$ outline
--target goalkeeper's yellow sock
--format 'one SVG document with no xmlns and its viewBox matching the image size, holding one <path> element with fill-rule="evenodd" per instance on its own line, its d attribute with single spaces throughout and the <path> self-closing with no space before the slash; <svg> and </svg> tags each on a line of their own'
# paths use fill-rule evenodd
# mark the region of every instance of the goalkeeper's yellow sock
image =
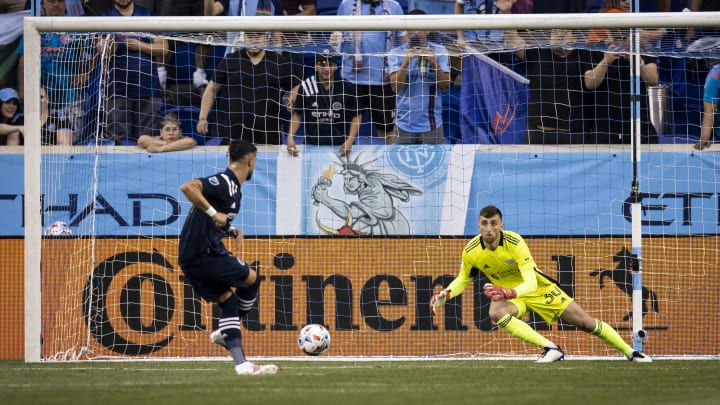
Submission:
<svg viewBox="0 0 720 405">
<path fill-rule="evenodd" d="M 507 314 L 500 319 L 497 323 L 497 325 L 512 335 L 537 346 L 542 348 L 549 347 L 558 347 L 553 343 L 544 337 L 537 332 L 525 322 L 511 315 Z"/>
<path fill-rule="evenodd" d="M 623 340 L 616 330 L 606 323 L 600 320 L 596 320 L 596 328 L 590 333 L 596 336 L 606 344 L 616 349 L 626 356 L 632 355 L 633 348 Z"/>
</svg>

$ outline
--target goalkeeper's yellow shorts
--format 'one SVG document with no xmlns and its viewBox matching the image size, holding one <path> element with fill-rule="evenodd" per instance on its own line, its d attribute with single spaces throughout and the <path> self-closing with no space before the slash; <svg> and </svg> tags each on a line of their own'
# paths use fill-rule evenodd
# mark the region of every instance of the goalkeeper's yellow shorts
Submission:
<svg viewBox="0 0 720 405">
<path fill-rule="evenodd" d="M 508 300 L 517 306 L 519 311 L 518 318 L 522 319 L 529 309 L 536 313 L 545 320 L 548 324 L 556 322 L 561 316 L 573 299 L 555 284 L 551 284 L 539 288 L 533 293 L 517 298 Z"/>
</svg>

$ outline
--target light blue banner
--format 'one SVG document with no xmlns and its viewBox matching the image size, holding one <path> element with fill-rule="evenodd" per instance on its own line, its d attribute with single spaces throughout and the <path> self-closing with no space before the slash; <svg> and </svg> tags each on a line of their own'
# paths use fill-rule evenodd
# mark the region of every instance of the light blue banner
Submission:
<svg viewBox="0 0 720 405">
<path fill-rule="evenodd" d="M 629 196 L 632 178 L 632 166 L 627 154 L 593 153 L 560 153 L 544 154 L 526 153 L 510 157 L 504 154 L 476 154 L 474 174 L 467 213 L 466 234 L 477 233 L 477 222 L 480 209 L 487 204 L 497 205 L 503 211 L 505 226 L 526 235 L 621 235 L 630 233 L 630 224 L 622 216 L 623 201 Z"/>
<path fill-rule="evenodd" d="M 450 146 L 426 146 L 365 147 L 348 158 L 342 158 L 328 148 L 306 149 L 314 156 L 304 164 L 303 185 L 304 192 L 302 201 L 305 220 L 303 234 L 392 235 L 419 235 L 438 234 L 442 215 L 442 205 L 448 173 Z"/>
<path fill-rule="evenodd" d="M 606 236 L 631 234 L 630 197 L 633 169 L 628 152 L 571 152 L 521 153 L 476 151 L 468 145 L 358 146 L 348 159 L 339 157 L 332 148 L 307 146 L 298 158 L 288 158 L 284 151 L 260 154 L 253 178 L 243 186 L 242 210 L 233 223 L 248 235 L 266 236 L 283 235 L 439 235 L 464 236 L 476 234 L 479 209 L 490 203 L 503 210 L 505 226 L 527 236 Z M 191 178 L 207 176 L 226 168 L 226 153 L 197 149 L 190 152 L 160 154 L 132 153 L 43 155 L 42 190 L 45 227 L 58 220 L 69 224 L 75 235 L 177 237 L 190 205 L 179 190 L 180 185 Z M 720 235 L 719 153 L 644 152 L 638 166 L 642 208 L 642 232 L 647 235 Z M 23 236 L 23 155 L 4 154 L 0 160 L 0 237 Z"/>
<path fill-rule="evenodd" d="M 579 153 L 521 154 L 510 156 L 503 154 L 476 154 L 474 175 L 467 212 L 465 234 L 477 234 L 477 220 L 480 208 L 488 204 L 499 205 L 505 214 L 504 223 L 508 229 L 518 230 L 525 235 L 631 235 L 630 193 L 632 184 L 633 167 L 629 153 Z M 642 199 L 642 231 L 644 235 L 720 235 L 720 199 L 718 153 L 704 153 L 644 152 L 638 167 L 639 192 Z"/>
<path fill-rule="evenodd" d="M 75 235 L 87 235 L 133 237 L 138 236 L 174 236 L 178 235 L 190 205 L 179 190 L 181 184 L 195 177 L 202 177 L 224 170 L 227 165 L 226 153 L 191 152 L 160 154 L 123 153 L 98 155 L 90 154 L 65 155 L 61 154 L 44 155 L 41 191 L 43 195 L 44 226 L 60 221 L 68 223 Z M 275 232 L 276 197 L 275 192 L 276 167 L 274 154 L 260 154 L 253 179 L 243 187 L 243 209 L 233 223 L 241 225 L 247 234 L 270 235 Z M 23 160 L 21 155 L 4 155 L 0 162 L 0 236 L 18 236 L 23 234 L 22 222 L 23 192 Z"/>
</svg>

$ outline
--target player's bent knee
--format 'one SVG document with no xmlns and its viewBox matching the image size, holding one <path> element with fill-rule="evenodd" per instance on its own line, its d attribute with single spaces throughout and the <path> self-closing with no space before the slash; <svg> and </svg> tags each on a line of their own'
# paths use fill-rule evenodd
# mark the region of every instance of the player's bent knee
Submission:
<svg viewBox="0 0 720 405">
<path fill-rule="evenodd" d="M 510 302 L 504 301 L 497 301 L 499 302 L 492 301 L 489 310 L 489 315 L 493 323 L 496 323 L 506 315 L 510 315 L 516 317 L 519 315 L 519 310 L 516 305 Z"/>
<path fill-rule="evenodd" d="M 233 292 L 232 290 L 228 290 L 219 297 L 217 297 L 219 298 L 215 301 L 219 304 L 223 303 L 229 299 L 233 294 Z"/>
<path fill-rule="evenodd" d="M 255 270 L 249 269 L 247 277 L 245 280 L 245 282 L 247 286 L 251 286 L 254 285 L 257 279 L 257 273 Z"/>
<path fill-rule="evenodd" d="M 237 318 L 238 314 L 239 306 L 238 300 L 235 294 L 231 292 L 230 296 L 224 301 L 218 302 L 218 306 L 220 309 L 220 319 L 229 318 Z"/>
<path fill-rule="evenodd" d="M 496 323 L 502 318 L 506 315 L 510 313 L 503 308 L 500 307 L 490 308 L 489 315 L 490 316 L 492 323 Z"/>
<path fill-rule="evenodd" d="M 584 320 L 581 326 L 580 326 L 585 332 L 590 333 L 594 332 L 597 326 L 597 320 L 591 317 L 588 317 L 588 319 Z"/>
</svg>

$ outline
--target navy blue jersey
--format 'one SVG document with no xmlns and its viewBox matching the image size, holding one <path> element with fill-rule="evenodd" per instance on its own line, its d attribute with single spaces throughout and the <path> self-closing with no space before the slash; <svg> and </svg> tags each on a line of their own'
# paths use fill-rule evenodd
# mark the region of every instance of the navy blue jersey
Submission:
<svg viewBox="0 0 720 405">
<path fill-rule="evenodd" d="M 208 177 L 199 179 L 203 186 L 203 195 L 211 205 L 219 212 L 227 214 L 229 222 L 223 227 L 219 227 L 214 224 L 213 219 L 204 212 L 193 206 L 188 214 L 180 235 L 179 246 L 179 265 L 184 266 L 193 266 L 202 255 L 228 255 L 229 253 L 222 241 L 223 238 L 227 237 L 230 224 L 239 211 L 242 196 L 239 183 L 236 176 L 229 168 L 224 171 Z"/>
<path fill-rule="evenodd" d="M 301 82 L 301 87 L 293 107 L 297 112 L 303 115 L 305 144 L 318 145 L 342 145 L 350 131 L 350 123 L 358 113 L 354 85 L 342 79 L 336 81 L 329 91 L 313 76 Z"/>
</svg>

